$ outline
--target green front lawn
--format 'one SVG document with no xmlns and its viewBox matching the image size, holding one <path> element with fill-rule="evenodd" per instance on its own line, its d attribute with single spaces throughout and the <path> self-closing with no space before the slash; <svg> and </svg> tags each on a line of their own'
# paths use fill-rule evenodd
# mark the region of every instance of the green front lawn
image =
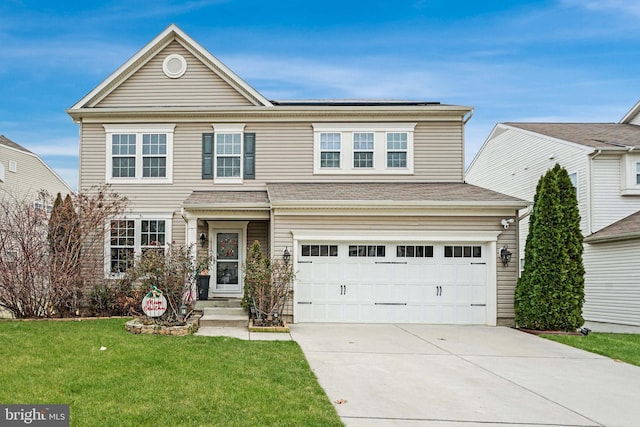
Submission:
<svg viewBox="0 0 640 427">
<path fill-rule="evenodd" d="M 124 330 L 125 318 L 108 320 L 0 322 L 0 401 L 4 404 L 70 404 L 71 426 L 225 426 L 288 425 L 321 426 L 342 425 L 337 413 L 313 374 L 299 346 L 294 342 L 243 341 L 231 338 L 190 336 L 184 337 L 133 335 Z"/>
<path fill-rule="evenodd" d="M 555 341 L 598 354 L 639 366 L 640 366 L 640 335 L 632 334 L 591 333 L 590 333 L 589 335 L 585 336 L 557 335 L 544 335 L 542 337 Z"/>
</svg>

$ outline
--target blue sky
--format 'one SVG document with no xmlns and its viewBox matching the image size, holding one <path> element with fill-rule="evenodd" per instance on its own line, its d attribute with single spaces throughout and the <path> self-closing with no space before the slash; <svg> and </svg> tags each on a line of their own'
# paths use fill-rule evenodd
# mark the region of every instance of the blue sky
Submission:
<svg viewBox="0 0 640 427">
<path fill-rule="evenodd" d="M 307 1 L 224 0 L 56 1 L 3 0 L 0 7 L 0 133 L 38 154 L 74 188 L 77 184 L 78 128 L 64 112 L 173 22 L 269 99 L 294 99 L 385 98 L 436 101 L 443 103 L 474 106 L 475 112 L 466 129 L 466 161 L 468 165 L 497 121 L 558 121 L 617 122 L 640 98 L 640 24 L 640 2 L 633 0 L 563 0 L 533 1 L 485 0 Z"/>
</svg>

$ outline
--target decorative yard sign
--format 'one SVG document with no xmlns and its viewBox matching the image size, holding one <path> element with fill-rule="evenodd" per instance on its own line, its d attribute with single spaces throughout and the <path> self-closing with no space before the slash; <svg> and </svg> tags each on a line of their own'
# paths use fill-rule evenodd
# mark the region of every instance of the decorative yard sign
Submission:
<svg viewBox="0 0 640 427">
<path fill-rule="evenodd" d="M 154 286 L 146 295 L 143 299 L 142 303 L 142 307 L 143 311 L 147 316 L 152 317 L 158 317 L 162 316 L 165 312 L 167 308 L 167 301 L 163 294 L 161 290 Z"/>
</svg>

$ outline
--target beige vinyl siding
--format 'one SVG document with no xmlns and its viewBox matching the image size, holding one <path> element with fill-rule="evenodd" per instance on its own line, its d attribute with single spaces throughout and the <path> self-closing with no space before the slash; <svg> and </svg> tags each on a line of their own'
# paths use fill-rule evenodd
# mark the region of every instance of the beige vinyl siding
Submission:
<svg viewBox="0 0 640 427">
<path fill-rule="evenodd" d="M 185 198 L 194 190 L 218 190 L 263 189 L 266 182 L 303 182 L 336 181 L 362 182 L 389 181 L 454 182 L 459 182 L 462 166 L 461 143 L 456 144 L 446 137 L 446 129 L 454 133 L 460 129 L 460 124 L 440 124 L 424 123 L 417 126 L 415 136 L 416 174 L 406 176 L 370 175 L 329 175 L 317 176 L 313 174 L 313 132 L 311 123 L 289 123 L 246 123 L 245 132 L 256 132 L 256 180 L 246 180 L 240 185 L 215 184 L 214 180 L 203 180 L 201 176 L 202 134 L 213 132 L 212 123 L 177 123 L 174 133 L 173 160 L 173 184 L 147 184 L 143 181 L 138 184 L 112 184 L 113 190 L 129 197 L 134 206 L 140 209 L 162 204 L 164 210 L 178 209 Z M 106 134 L 101 124 L 83 124 L 83 131 L 81 175 L 81 188 L 87 188 L 104 182 L 106 162 Z"/>
<path fill-rule="evenodd" d="M 10 148 L 0 145 L 0 161 L 4 166 L 4 180 L 0 184 L 0 199 L 6 194 L 19 200 L 25 197 L 35 200 L 41 190 L 47 191 L 54 198 L 59 192 L 63 197 L 71 192 L 69 188 L 51 169 L 47 167 L 44 163 L 37 155 Z M 11 171 L 9 165 L 10 161 L 16 162 L 16 172 Z"/>
<path fill-rule="evenodd" d="M 640 196 L 622 196 L 620 193 L 622 175 L 620 156 L 612 156 L 598 155 L 592 162 L 592 172 L 593 176 L 592 183 L 593 190 L 592 211 L 592 232 L 595 232 L 615 222 L 640 210 Z"/>
<path fill-rule="evenodd" d="M 247 252 L 248 254 L 254 241 L 259 241 L 264 256 L 268 257 L 270 256 L 269 249 L 269 221 L 249 221 L 247 229 Z"/>
<path fill-rule="evenodd" d="M 585 269 L 585 303 L 583 309 L 583 316 L 585 320 L 610 323 L 616 323 L 640 326 L 640 288 L 639 284 L 640 268 L 638 261 L 640 257 L 640 243 L 638 239 L 625 241 L 585 245 L 584 259 Z"/>
<path fill-rule="evenodd" d="M 188 106 L 253 105 L 248 99 L 243 96 L 177 42 L 174 41 L 131 76 L 104 99 L 97 104 L 98 107 L 164 106 Z M 162 66 L 163 61 L 169 54 L 180 54 L 187 60 L 187 71 L 182 77 L 175 79 L 169 78 L 163 73 Z"/>
<path fill-rule="evenodd" d="M 505 244 L 512 248 L 517 247 L 516 227 L 512 227 L 508 230 L 503 230 L 499 222 L 503 217 L 399 217 L 358 215 L 354 216 L 295 216 L 275 213 L 274 218 L 274 254 L 281 254 L 285 247 L 292 248 L 293 242 L 292 231 L 321 232 L 332 233 L 366 231 L 404 231 L 421 232 L 449 230 L 454 231 L 477 231 L 502 230 L 497 243 L 499 249 Z M 517 263 L 513 262 L 507 267 L 503 266 L 497 254 L 492 254 L 496 257 L 497 269 L 497 308 L 499 324 L 513 324 L 513 298 L 517 276 Z M 287 314 L 292 315 L 292 301 L 289 301 Z M 519 256 L 517 251 L 513 250 L 513 261 Z M 488 258 L 493 255 L 487 254 Z"/>
</svg>

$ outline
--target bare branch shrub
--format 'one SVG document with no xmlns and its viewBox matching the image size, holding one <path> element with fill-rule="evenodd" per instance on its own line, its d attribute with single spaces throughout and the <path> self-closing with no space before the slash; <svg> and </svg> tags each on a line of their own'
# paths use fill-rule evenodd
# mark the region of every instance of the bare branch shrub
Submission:
<svg viewBox="0 0 640 427">
<path fill-rule="evenodd" d="M 58 208 L 50 220 L 46 207 L 52 205 L 52 197 L 45 193 L 39 195 L 39 208 L 27 197 L 19 199 L 7 193 L 0 194 L 0 306 L 8 310 L 17 318 L 64 316 L 78 315 L 81 307 L 88 304 L 87 288 L 103 281 L 105 260 L 104 247 L 107 219 L 123 212 L 127 202 L 125 198 L 111 191 L 108 186 L 103 185 L 58 201 Z"/>
<path fill-rule="evenodd" d="M 295 276 L 292 266 L 281 259 L 264 258 L 259 241 L 254 241 L 245 265 L 245 295 L 242 303 L 249 308 L 255 326 L 283 326 L 283 312 L 286 301 L 291 293 L 291 284 Z"/>
</svg>

